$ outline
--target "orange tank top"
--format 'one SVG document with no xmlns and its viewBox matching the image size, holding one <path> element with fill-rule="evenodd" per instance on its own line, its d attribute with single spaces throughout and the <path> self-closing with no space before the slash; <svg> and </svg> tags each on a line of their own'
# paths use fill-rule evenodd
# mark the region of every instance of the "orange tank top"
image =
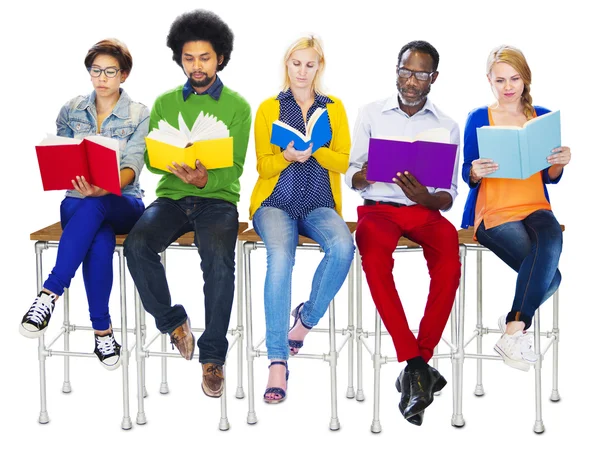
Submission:
<svg viewBox="0 0 600 455">
<path fill-rule="evenodd" d="M 522 220 L 532 213 L 538 210 L 551 210 L 550 202 L 546 199 L 542 177 L 541 171 L 526 179 L 482 178 L 476 204 L 474 230 L 475 234 L 482 220 L 483 220 L 487 229 L 509 222 Z M 494 126 L 491 111 L 488 107 L 489 125 Z"/>
</svg>

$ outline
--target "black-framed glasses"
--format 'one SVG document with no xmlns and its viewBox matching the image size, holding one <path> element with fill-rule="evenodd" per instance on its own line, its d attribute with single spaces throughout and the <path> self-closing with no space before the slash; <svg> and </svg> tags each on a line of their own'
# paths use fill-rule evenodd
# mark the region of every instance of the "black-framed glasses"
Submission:
<svg viewBox="0 0 600 455">
<path fill-rule="evenodd" d="M 104 71 L 104 73 L 108 78 L 112 78 L 116 77 L 118 73 L 121 69 L 114 67 L 101 68 L 97 67 L 89 67 L 87 69 L 90 75 L 95 78 L 100 77 L 100 76 Z"/>
<path fill-rule="evenodd" d="M 417 80 L 422 81 L 426 81 L 437 71 L 430 72 L 418 71 L 414 71 L 404 68 L 399 68 L 397 72 L 398 77 L 402 79 L 409 79 L 413 74 Z"/>
</svg>

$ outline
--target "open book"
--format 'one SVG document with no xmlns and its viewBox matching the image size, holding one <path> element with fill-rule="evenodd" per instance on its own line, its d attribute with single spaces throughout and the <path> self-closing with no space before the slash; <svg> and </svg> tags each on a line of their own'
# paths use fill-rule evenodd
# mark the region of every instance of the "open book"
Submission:
<svg viewBox="0 0 600 455">
<path fill-rule="evenodd" d="M 224 168 L 233 166 L 233 137 L 230 137 L 228 127 L 214 116 L 200 112 L 194 123 L 193 127 L 189 130 L 180 112 L 178 119 L 179 128 L 174 127 L 164 120 L 158 121 L 158 128 L 152 130 L 146 138 L 146 143 L 150 165 L 155 168 L 170 172 L 166 166 L 172 166 L 173 161 L 179 164 L 185 163 L 195 170 L 197 159 L 208 169 Z"/>
<path fill-rule="evenodd" d="M 121 195 L 120 178 L 120 152 L 118 140 L 101 136 L 91 136 L 81 139 L 69 138 L 49 135 L 36 146 L 36 151 L 44 190 L 74 190 L 71 180 L 75 180 L 76 176 L 83 176 L 88 182 L 113 194 Z"/>
<path fill-rule="evenodd" d="M 450 189 L 452 182 L 458 146 L 450 143 L 450 131 L 444 128 L 436 128 L 421 132 L 414 137 L 389 137 L 371 138 L 369 142 L 367 179 L 379 182 L 392 183 L 398 172 L 410 172 L 422 185 L 432 187 Z"/>
<path fill-rule="evenodd" d="M 480 158 L 490 158 L 499 165 L 499 170 L 485 177 L 492 178 L 503 178 L 526 179 L 532 175 L 550 166 L 547 159 L 552 153 L 553 149 L 561 146 L 560 111 L 555 111 L 534 118 L 526 122 L 523 127 L 511 126 L 485 126 L 476 129 Z"/>
<path fill-rule="evenodd" d="M 332 136 L 327 110 L 323 108 L 317 108 L 309 120 L 306 125 L 306 136 L 294 128 L 278 120 L 273 122 L 271 138 L 271 143 L 285 149 L 291 141 L 294 141 L 294 148 L 299 151 L 303 151 L 309 148 L 311 141 L 313 144 L 312 152 L 314 152 L 331 140 Z"/>
</svg>

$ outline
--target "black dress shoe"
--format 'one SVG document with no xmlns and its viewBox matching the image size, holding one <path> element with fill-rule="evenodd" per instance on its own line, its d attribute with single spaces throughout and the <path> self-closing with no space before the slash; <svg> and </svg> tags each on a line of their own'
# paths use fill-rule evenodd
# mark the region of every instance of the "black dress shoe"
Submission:
<svg viewBox="0 0 600 455">
<path fill-rule="evenodd" d="M 409 397 L 409 395 L 402 393 L 401 377 L 403 376 L 402 373 L 396 381 L 396 389 L 402 394 L 401 399 L 399 403 L 399 409 L 403 416 L 404 416 Z M 422 424 L 424 416 L 424 411 L 405 419 L 410 423 L 419 426 Z"/>
<path fill-rule="evenodd" d="M 411 369 L 407 366 L 403 371 L 399 379 L 403 395 L 408 395 L 406 408 L 403 415 L 407 419 L 421 412 L 433 402 L 433 394 L 443 388 L 447 382 L 440 374 L 437 370 L 427 365 L 427 368 L 419 369 Z"/>
</svg>

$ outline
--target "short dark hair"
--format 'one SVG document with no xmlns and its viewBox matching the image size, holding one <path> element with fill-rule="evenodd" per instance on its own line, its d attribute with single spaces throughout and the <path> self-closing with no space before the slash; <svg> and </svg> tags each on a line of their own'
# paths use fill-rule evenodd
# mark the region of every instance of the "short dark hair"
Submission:
<svg viewBox="0 0 600 455">
<path fill-rule="evenodd" d="M 182 66 L 182 50 L 185 43 L 193 41 L 205 41 L 210 42 L 218 57 L 223 56 L 223 62 L 217 66 L 217 71 L 222 70 L 227 64 L 230 58 L 233 47 L 234 35 L 228 25 L 218 16 L 214 13 L 210 11 L 198 9 L 193 11 L 187 12 L 177 17 L 171 26 L 167 39 L 167 46 L 173 51 L 173 60 L 180 66 Z"/>
<path fill-rule="evenodd" d="M 398 65 L 399 65 L 403 55 L 406 51 L 413 50 L 423 53 L 428 54 L 432 57 L 433 63 L 433 70 L 437 71 L 438 66 L 439 62 L 439 54 L 437 50 L 429 43 L 421 40 L 412 41 L 403 46 L 399 53 L 398 58 Z"/>
<path fill-rule="evenodd" d="M 88 51 L 84 61 L 86 68 L 90 68 L 98 55 L 108 55 L 113 57 L 118 61 L 120 69 L 125 73 L 129 74 L 133 64 L 132 57 L 126 45 L 117 39 L 113 38 L 109 38 L 100 41 L 92 46 Z"/>
</svg>

